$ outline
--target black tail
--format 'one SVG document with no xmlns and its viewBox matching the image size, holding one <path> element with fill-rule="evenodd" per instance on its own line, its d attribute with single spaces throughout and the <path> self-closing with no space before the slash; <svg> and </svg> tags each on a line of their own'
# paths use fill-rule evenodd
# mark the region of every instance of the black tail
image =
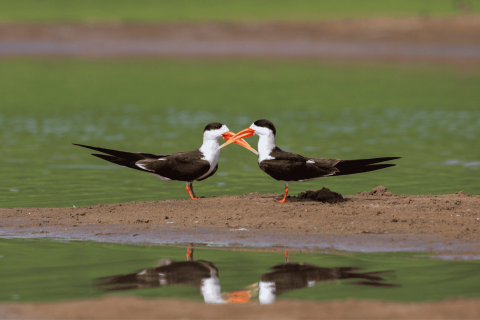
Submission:
<svg viewBox="0 0 480 320">
<path fill-rule="evenodd" d="M 109 155 L 99 154 L 92 154 L 92 155 L 102 159 L 116 164 L 134 169 L 141 171 L 146 171 L 136 166 L 134 162 L 141 160 L 145 158 L 144 154 L 138 153 L 132 153 L 114 150 L 108 149 L 89 146 L 78 144 L 73 144 L 75 145 L 101 152 L 108 154 Z"/>
<path fill-rule="evenodd" d="M 108 149 L 96 147 L 89 146 L 85 145 L 77 144 L 74 143 L 73 145 L 81 146 L 82 147 L 87 148 L 100 152 L 104 153 L 120 158 L 127 160 L 127 159 L 132 160 L 140 160 L 144 158 L 139 154 Z"/>
<path fill-rule="evenodd" d="M 340 171 L 333 176 L 346 175 L 360 173 L 378 170 L 381 169 L 393 166 L 396 164 L 378 164 L 376 163 L 388 161 L 396 159 L 400 159 L 400 157 L 385 157 L 383 158 L 362 159 L 354 160 L 342 160 L 334 166 Z"/>
</svg>

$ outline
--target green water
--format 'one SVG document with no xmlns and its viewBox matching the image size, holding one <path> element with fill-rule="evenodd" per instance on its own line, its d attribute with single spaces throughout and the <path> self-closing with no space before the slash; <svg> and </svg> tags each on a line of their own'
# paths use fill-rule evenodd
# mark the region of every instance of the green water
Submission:
<svg viewBox="0 0 480 320">
<path fill-rule="evenodd" d="M 185 261 L 185 248 L 161 246 L 144 246 L 72 241 L 67 243 L 39 240 L 0 239 L 0 271 L 2 282 L 0 289 L 0 301 L 48 301 L 100 297 L 111 293 L 106 293 L 94 285 L 96 278 L 135 272 L 156 265 L 156 261 L 162 258 L 170 258 L 177 261 Z M 354 285 L 352 280 L 340 280 L 318 283 L 313 287 L 305 288 L 288 292 L 278 298 L 295 298 L 321 300 L 356 298 L 361 299 L 376 299 L 400 301 L 422 301 L 439 300 L 451 297 L 480 297 L 478 286 L 480 282 L 479 261 L 447 261 L 432 259 L 421 253 L 348 253 L 339 254 L 303 253 L 294 254 L 290 253 L 290 261 L 311 263 L 323 267 L 355 267 L 362 268 L 356 272 L 381 271 L 392 271 L 381 275 L 386 283 L 399 285 L 397 287 L 383 288 Z M 280 253 L 258 252 L 245 252 L 200 248 L 196 248 L 194 258 L 212 262 L 219 269 L 219 278 L 222 292 L 236 291 L 258 282 L 262 274 L 272 272 L 269 268 L 284 262 L 284 255 Z M 120 293 L 145 297 L 176 297 L 203 300 L 198 288 L 190 286 L 166 286 L 154 288 L 134 290 Z"/>
<path fill-rule="evenodd" d="M 188 197 L 183 182 L 166 182 L 146 174 L 117 166 L 91 156 L 89 150 L 71 145 L 77 143 L 133 152 L 167 153 L 197 149 L 201 144 L 204 125 L 216 121 L 223 122 L 235 133 L 261 118 L 272 120 L 277 128 L 276 144 L 283 149 L 314 157 L 349 159 L 389 156 L 400 156 L 396 167 L 365 174 L 320 179 L 305 183 L 292 183 L 289 188 L 292 194 L 324 186 L 345 195 L 371 189 L 379 185 L 387 186 L 391 192 L 399 194 L 453 193 L 461 190 L 479 195 L 480 153 L 478 142 L 480 130 L 480 73 L 436 66 L 374 64 L 368 63 L 333 63 L 309 61 L 221 60 L 200 60 L 146 59 L 142 60 L 6 59 L 0 62 L 0 207 L 64 207 Z M 211 178 L 194 184 L 197 196 L 216 196 L 262 192 L 283 193 L 283 183 L 272 179 L 258 168 L 256 155 L 236 145 L 222 149 L 217 173 Z M 256 148 L 258 137 L 252 137 L 247 140 Z"/>
<path fill-rule="evenodd" d="M 214 20 L 220 21 L 265 20 L 310 20 L 375 16 L 401 16 L 450 15 L 462 13 L 454 0 L 409 0 L 395 1 L 365 0 L 361 2 L 353 0 L 326 1 L 299 0 L 294 2 L 282 0 L 269 0 L 255 1 L 251 0 L 237 1 L 207 0 L 200 2 L 192 0 L 172 1 L 162 1 L 144 0 L 139 3 L 125 0 L 72 0 L 68 1 L 58 0 L 44 0 L 40 2 L 33 0 L 1 0 L 0 5 L 0 21 L 21 21 L 34 22 L 57 21 L 81 21 L 85 22 L 100 21 L 123 21 L 127 22 L 138 21 L 160 22 L 165 21 L 191 21 Z M 480 12 L 480 4 L 479 0 L 468 0 L 471 12 Z"/>
</svg>

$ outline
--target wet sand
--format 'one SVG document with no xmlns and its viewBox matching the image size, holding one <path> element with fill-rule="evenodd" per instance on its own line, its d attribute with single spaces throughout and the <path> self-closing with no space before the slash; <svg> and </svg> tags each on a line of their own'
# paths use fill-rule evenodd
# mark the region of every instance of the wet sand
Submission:
<svg viewBox="0 0 480 320">
<path fill-rule="evenodd" d="M 310 302 L 284 300 L 271 305 L 261 305 L 257 303 L 250 303 L 238 305 L 209 305 L 199 302 L 186 301 L 169 299 L 144 299 L 133 297 L 108 297 L 95 300 L 86 300 L 50 303 L 0 303 L 0 318 L 7 319 L 159 319 L 476 319 L 480 318 L 480 299 L 451 299 L 443 301 L 420 303 L 405 303 L 378 301 L 368 301 L 350 300 L 344 301 Z"/>
<path fill-rule="evenodd" d="M 396 195 L 389 192 L 386 187 L 380 186 L 369 191 L 360 192 L 356 195 L 344 197 L 325 188 L 320 190 L 289 196 L 285 204 L 277 203 L 282 194 L 253 194 L 204 198 L 195 200 L 183 199 L 115 204 L 70 208 L 0 208 L 0 237 L 59 237 L 70 239 L 133 243 L 199 243 L 221 246 L 236 246 L 304 248 L 318 249 L 333 248 L 341 250 L 370 252 L 381 251 L 426 251 L 444 255 L 464 255 L 471 256 L 480 255 L 480 195 L 468 195 L 461 191 L 455 194 L 439 195 Z"/>
</svg>

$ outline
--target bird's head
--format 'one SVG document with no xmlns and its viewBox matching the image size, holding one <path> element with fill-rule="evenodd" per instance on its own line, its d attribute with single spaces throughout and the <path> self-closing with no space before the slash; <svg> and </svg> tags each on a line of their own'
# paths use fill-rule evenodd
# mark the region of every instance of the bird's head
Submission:
<svg viewBox="0 0 480 320">
<path fill-rule="evenodd" d="M 254 130 L 254 134 L 258 135 L 259 136 L 265 135 L 269 135 L 273 134 L 274 137 L 276 134 L 276 130 L 274 124 L 270 121 L 265 119 L 261 119 L 256 121 L 250 126 L 250 129 Z"/>
<path fill-rule="evenodd" d="M 228 129 L 229 128 L 224 124 L 218 122 L 214 122 L 207 125 L 204 130 L 203 134 L 204 140 L 219 140 L 222 138 L 228 141 L 232 137 L 236 134 Z M 256 150 L 251 147 L 246 141 L 240 138 L 233 142 L 235 143 L 257 154 L 258 154 Z"/>
<path fill-rule="evenodd" d="M 241 139 L 249 137 L 255 134 L 259 136 L 266 136 L 271 135 L 276 136 L 276 131 L 275 127 L 271 121 L 265 119 L 261 119 L 256 121 L 248 128 L 242 130 L 233 136 L 225 143 L 221 147 L 221 148 L 231 143 L 233 143 Z"/>
</svg>

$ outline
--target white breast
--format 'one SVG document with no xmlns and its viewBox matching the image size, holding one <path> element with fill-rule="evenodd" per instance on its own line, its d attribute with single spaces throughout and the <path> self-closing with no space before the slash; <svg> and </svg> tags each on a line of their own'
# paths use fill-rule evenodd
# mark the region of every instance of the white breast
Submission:
<svg viewBox="0 0 480 320">
<path fill-rule="evenodd" d="M 204 142 L 204 143 L 199 150 L 203 153 L 203 157 L 200 159 L 208 161 L 210 163 L 210 167 L 207 173 L 206 173 L 197 179 L 201 179 L 207 176 L 213 171 L 216 166 L 218 162 L 220 151 L 219 145 L 217 140 L 210 140 L 212 141 Z"/>
<path fill-rule="evenodd" d="M 258 163 L 260 163 L 265 160 L 271 160 L 275 159 L 274 157 L 270 156 L 270 154 L 275 147 L 274 137 L 272 133 L 271 135 L 261 135 L 259 136 L 258 147 L 259 158 L 258 159 Z"/>
</svg>

